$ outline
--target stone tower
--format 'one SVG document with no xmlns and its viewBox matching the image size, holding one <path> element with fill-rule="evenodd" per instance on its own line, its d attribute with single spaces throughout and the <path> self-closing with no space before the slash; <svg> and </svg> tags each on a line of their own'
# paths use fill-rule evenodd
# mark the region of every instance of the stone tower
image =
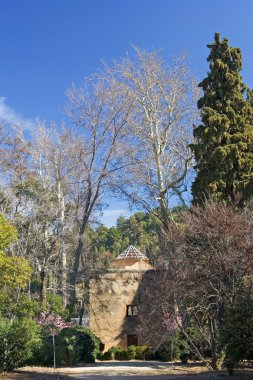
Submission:
<svg viewBox="0 0 253 380">
<path fill-rule="evenodd" d="M 142 345 L 148 343 L 145 338 L 141 333 L 141 314 L 146 313 L 149 305 L 145 304 L 145 292 L 141 291 L 144 277 L 153 272 L 152 268 L 147 257 L 140 252 L 133 246 L 129 246 L 126 250 L 121 253 L 116 259 L 112 261 L 110 268 L 104 273 L 96 278 L 92 279 L 90 283 L 90 313 L 89 326 L 94 333 L 100 338 L 105 345 L 105 351 L 114 346 L 118 346 L 125 348 L 130 345 Z"/>
</svg>

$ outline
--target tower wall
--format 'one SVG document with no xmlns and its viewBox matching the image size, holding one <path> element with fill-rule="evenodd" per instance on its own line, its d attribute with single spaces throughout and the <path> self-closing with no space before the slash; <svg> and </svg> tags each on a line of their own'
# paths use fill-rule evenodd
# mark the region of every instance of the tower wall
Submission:
<svg viewBox="0 0 253 380">
<path fill-rule="evenodd" d="M 142 337 L 140 326 L 141 324 L 141 314 L 146 313 L 148 305 L 146 305 L 144 297 L 141 297 L 140 291 L 143 278 L 147 272 L 146 270 L 123 270 L 111 269 L 99 278 L 91 280 L 90 285 L 90 317 L 89 326 L 94 333 L 100 338 L 105 345 L 105 351 L 114 346 L 119 346 L 125 349 L 131 340 L 136 339 L 136 344 L 141 345 L 148 343 L 143 335 Z M 135 316 L 127 316 L 129 306 L 131 311 L 133 306 L 138 308 L 133 310 L 139 314 Z"/>
</svg>

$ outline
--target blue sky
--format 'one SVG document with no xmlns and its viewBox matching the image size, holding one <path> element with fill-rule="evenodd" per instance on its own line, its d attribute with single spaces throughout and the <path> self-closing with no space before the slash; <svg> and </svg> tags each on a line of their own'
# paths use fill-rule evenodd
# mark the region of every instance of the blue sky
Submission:
<svg viewBox="0 0 253 380">
<path fill-rule="evenodd" d="M 248 85 L 253 87 L 253 0 L 105 0 L 0 0 L 0 119 L 15 122 L 22 120 L 29 126 L 37 116 L 49 121 L 53 119 L 59 121 L 64 118 L 63 110 L 65 102 L 65 92 L 72 82 L 80 83 L 83 78 L 101 66 L 102 59 L 109 63 L 114 58 L 119 58 L 131 49 L 131 44 L 148 49 L 161 49 L 165 57 L 179 53 L 184 49 L 188 50 L 192 69 L 200 79 L 204 77 L 208 68 L 206 60 L 208 54 L 207 43 L 211 42 L 216 31 L 220 32 L 222 36 L 228 37 L 231 45 L 241 48 L 243 56 L 243 78 Z M 114 222 L 116 217 L 126 212 L 126 203 L 112 201 L 109 208 L 105 213 L 104 222 L 110 224 Z"/>
</svg>

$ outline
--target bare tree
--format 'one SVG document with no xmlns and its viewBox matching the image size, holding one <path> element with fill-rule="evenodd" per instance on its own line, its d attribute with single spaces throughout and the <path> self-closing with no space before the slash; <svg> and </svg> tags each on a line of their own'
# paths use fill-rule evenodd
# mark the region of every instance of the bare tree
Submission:
<svg viewBox="0 0 253 380">
<path fill-rule="evenodd" d="M 177 225 L 172 224 L 168 232 L 166 241 L 167 249 L 163 247 L 166 254 L 166 260 L 170 274 L 172 288 L 180 313 L 184 320 L 194 324 L 209 347 L 212 354 L 211 366 L 214 370 L 220 368 L 225 347 L 222 341 L 221 336 L 223 326 L 227 312 L 237 300 L 245 286 L 248 276 L 252 276 L 253 264 L 252 212 L 238 212 L 235 207 L 224 205 L 211 200 L 205 203 L 205 207 L 192 207 L 190 211 L 182 215 L 181 223 Z M 185 331 L 182 324 L 181 328 Z"/>
<path fill-rule="evenodd" d="M 27 181 L 29 169 L 30 155 L 30 143 L 24 137 L 22 130 L 15 126 L 5 125 L 2 131 L 3 133 L 3 138 L 0 144 L 0 162 L 1 166 L 0 177 L 0 182 L 1 190 L 8 201 L 7 203 L 11 206 L 12 211 L 17 213 L 23 209 L 22 200 L 22 193 L 18 190 L 23 187 Z"/>
<path fill-rule="evenodd" d="M 63 297 L 65 306 L 67 302 L 67 281 L 68 267 L 67 262 L 71 261 L 70 255 L 72 247 L 70 247 L 67 241 L 68 230 L 74 230 L 75 212 L 75 195 L 72 188 L 73 184 L 79 180 L 78 172 L 79 166 L 79 159 L 76 154 L 80 149 L 80 144 L 71 130 L 66 129 L 64 125 L 60 128 L 52 123 L 49 127 L 45 127 L 44 123 L 39 121 L 36 132 L 33 136 L 32 154 L 33 169 L 42 187 L 42 192 L 45 196 L 44 202 L 39 203 L 44 210 L 39 211 L 41 212 L 46 211 L 47 226 L 45 232 L 44 241 L 46 242 L 50 236 L 54 235 L 57 248 L 57 253 L 58 273 L 59 283 L 57 287 L 60 291 Z M 40 266 L 42 270 L 46 264 L 44 260 L 44 265 Z M 67 256 L 66 247 L 69 252 Z"/>
<path fill-rule="evenodd" d="M 71 302 L 74 302 L 75 296 L 75 288 L 80 263 L 80 259 L 83 252 L 85 239 L 85 234 L 95 212 L 101 211 L 103 196 L 108 189 L 114 176 L 122 167 L 122 153 L 124 146 L 125 126 L 133 105 L 126 102 L 121 92 L 102 81 L 98 81 L 93 78 L 87 79 L 82 87 L 78 87 L 74 86 L 67 91 L 68 101 L 67 112 L 73 124 L 75 133 L 79 138 L 83 147 L 75 152 L 79 158 L 80 165 L 79 180 L 76 184 L 76 217 L 78 224 L 78 241 L 74 256 L 70 280 L 70 285 L 72 288 L 71 297 Z"/>
<path fill-rule="evenodd" d="M 13 248 L 18 256 L 24 256 L 30 260 L 34 268 L 34 275 L 39 274 L 41 299 L 44 304 L 46 302 L 47 282 L 51 278 L 49 286 L 53 291 L 62 292 L 64 303 L 67 303 L 67 262 L 71 262 L 71 248 L 69 244 L 69 230 L 73 233 L 76 213 L 75 195 L 72 184 L 79 181 L 78 169 L 79 159 L 76 154 L 80 147 L 79 141 L 72 132 L 63 127 L 58 129 L 53 123 L 47 128 L 42 122 L 38 121 L 36 130 L 27 142 L 20 130 L 14 129 L 2 146 L 2 156 L 1 177 L 4 197 L 8 199 L 9 213 L 18 229 L 19 238 Z"/>
<path fill-rule="evenodd" d="M 8 207 L 6 210 L 16 226 L 18 230 L 19 239 L 12 248 L 16 255 L 32 260 L 41 255 L 45 254 L 44 238 L 37 239 L 42 234 L 44 230 L 41 223 L 41 215 L 38 215 L 38 204 L 42 202 L 42 195 L 38 185 L 38 181 L 31 167 L 31 143 L 26 140 L 21 130 L 13 126 L 8 126 L 9 132 L 8 136 L 1 148 L 2 152 L 1 159 L 1 181 L 2 189 L 5 199 L 7 199 Z M 45 276 L 41 276 L 41 298 L 44 302 L 45 290 Z M 46 209 L 44 203 L 44 210 Z M 35 256 L 32 255 L 36 252 Z"/>
<path fill-rule="evenodd" d="M 176 196 L 184 203 L 183 192 L 187 190 L 186 183 L 188 171 L 192 164 L 192 156 L 189 147 L 192 137 L 192 125 L 197 117 L 196 101 L 198 93 L 196 84 L 187 66 L 186 54 L 174 59 L 172 65 L 167 65 L 157 52 L 148 52 L 138 48 L 134 48 L 135 55 L 133 58 L 127 57 L 116 63 L 111 67 L 106 67 L 104 73 L 100 75 L 124 94 L 125 102 L 134 107 L 128 120 L 127 129 L 127 142 L 123 153 L 131 165 L 125 166 L 117 188 L 132 201 L 150 211 L 159 208 L 161 214 L 157 213 L 167 228 L 169 221 L 168 209 L 172 198 Z"/>
</svg>

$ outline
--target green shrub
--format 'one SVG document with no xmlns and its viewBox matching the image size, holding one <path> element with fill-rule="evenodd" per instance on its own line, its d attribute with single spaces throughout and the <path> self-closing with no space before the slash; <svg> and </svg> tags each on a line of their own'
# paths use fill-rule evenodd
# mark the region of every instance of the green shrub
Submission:
<svg viewBox="0 0 253 380">
<path fill-rule="evenodd" d="M 250 289 L 245 288 L 232 306 L 227 310 L 225 322 L 222 332 L 222 343 L 226 348 L 224 365 L 230 374 L 233 374 L 233 370 L 237 367 L 239 362 L 243 360 L 250 361 L 252 362 L 253 358 L 253 304 L 252 291 L 250 286 Z"/>
<path fill-rule="evenodd" d="M 52 337 L 47 334 L 42 334 L 42 343 L 40 349 L 35 351 L 32 357 L 29 361 L 30 366 L 31 365 L 53 365 L 53 344 Z"/>
<path fill-rule="evenodd" d="M 132 360 L 135 359 L 136 355 L 136 349 L 137 347 L 133 345 L 132 345 L 128 347 L 127 350 L 127 358 L 128 360 Z"/>
<path fill-rule="evenodd" d="M 103 360 L 114 360 L 114 353 L 110 352 L 112 351 L 108 351 L 104 353 L 102 359 Z"/>
<path fill-rule="evenodd" d="M 211 357 L 211 354 L 209 345 L 206 339 L 203 339 L 203 335 L 207 336 L 208 337 L 209 336 L 209 332 L 207 327 L 203 328 L 202 326 L 201 331 L 199 327 L 192 326 L 190 326 L 185 329 L 185 331 L 200 353 L 205 357 Z M 189 358 L 194 360 L 198 359 L 195 352 L 193 352 L 190 345 L 186 340 L 186 339 L 181 331 L 180 334 L 181 348 L 182 354 L 188 354 Z"/>
<path fill-rule="evenodd" d="M 128 349 L 123 349 L 119 347 L 111 347 L 108 351 L 101 355 L 101 353 L 98 357 L 99 360 L 131 360 L 136 359 L 141 360 L 145 360 L 150 357 L 150 351 L 149 346 L 136 346 L 132 345 L 127 348 Z"/>
<path fill-rule="evenodd" d="M 112 346 L 114 347 L 112 347 L 107 351 L 103 353 L 101 353 L 96 357 L 100 360 L 114 360 L 115 358 L 115 352 L 121 349 L 116 347 Z"/>
<path fill-rule="evenodd" d="M 96 337 L 88 328 L 78 327 L 69 327 L 64 329 L 55 337 L 56 353 L 56 363 L 59 365 L 73 365 L 84 362 L 91 363 L 95 362 L 96 357 L 103 349 L 103 345 L 99 338 Z M 41 349 L 34 358 L 33 364 L 53 365 L 53 353 L 52 336 L 45 334 L 43 338 L 43 343 Z"/>
<path fill-rule="evenodd" d="M 1 318 L 0 321 L 0 371 L 9 371 L 19 366 L 27 363 L 29 359 L 33 356 L 34 352 L 39 349 L 41 345 L 40 328 L 33 320 L 26 318 L 20 319 L 16 319 L 12 322 L 6 319 Z"/>
<path fill-rule="evenodd" d="M 155 358 L 162 361 L 171 361 L 179 359 L 182 351 L 182 340 L 180 336 L 180 333 L 176 333 L 176 334 L 168 336 L 166 340 L 161 344 L 155 352 Z"/>
<path fill-rule="evenodd" d="M 186 364 L 188 362 L 189 358 L 189 354 L 187 353 L 181 353 L 180 355 L 180 359 L 182 362 L 182 363 Z"/>
<path fill-rule="evenodd" d="M 100 360 L 101 361 L 107 360 L 106 358 L 105 360 L 104 353 L 100 352 L 99 352 L 96 357 L 96 359 Z"/>
<path fill-rule="evenodd" d="M 171 349 L 171 345 L 170 344 L 166 344 L 164 343 L 155 351 L 154 356 L 155 354 L 155 359 L 158 360 L 166 362 L 167 361 L 171 361 L 172 359 Z"/>
<path fill-rule="evenodd" d="M 94 335 L 88 328 L 78 327 L 73 328 L 66 328 L 61 331 L 57 337 L 56 343 L 58 348 L 56 349 L 57 355 L 57 362 L 63 364 L 72 365 L 77 363 L 84 362 L 91 363 L 95 361 L 97 355 L 103 348 L 101 340 Z"/>
<path fill-rule="evenodd" d="M 136 346 L 136 352 L 135 359 L 140 360 L 146 360 L 150 358 L 150 350 L 149 346 L 145 345 L 143 346 Z"/>
<path fill-rule="evenodd" d="M 176 333 L 167 337 L 167 338 L 158 348 L 153 354 L 155 359 L 163 361 L 171 361 L 181 359 L 185 363 L 190 359 L 196 359 L 196 355 L 192 351 L 190 345 L 186 339 L 182 331 L 177 331 Z M 191 326 L 184 329 L 187 333 L 191 340 L 198 349 L 204 357 L 208 353 L 207 348 L 207 343 L 204 341 L 199 329 L 193 326 Z"/>
<path fill-rule="evenodd" d="M 69 311 L 64 305 L 62 296 L 56 294 L 50 293 L 47 294 L 46 306 L 43 307 L 43 311 L 46 311 L 47 313 L 59 315 L 65 318 L 67 318 L 69 315 Z"/>
<path fill-rule="evenodd" d="M 124 349 L 118 348 L 115 351 L 114 356 L 115 360 L 128 360 L 128 351 Z"/>
</svg>

